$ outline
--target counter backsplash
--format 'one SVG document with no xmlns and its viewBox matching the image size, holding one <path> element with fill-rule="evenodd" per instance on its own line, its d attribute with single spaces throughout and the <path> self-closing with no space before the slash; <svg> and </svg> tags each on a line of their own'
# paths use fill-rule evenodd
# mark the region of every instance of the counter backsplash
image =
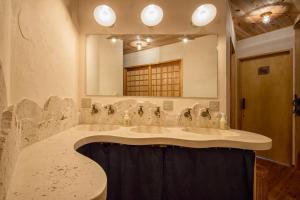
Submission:
<svg viewBox="0 0 300 200">
<path fill-rule="evenodd" d="M 13 172 L 19 152 L 22 148 L 60 132 L 68 129 L 78 124 L 78 113 L 77 108 L 73 100 L 68 98 L 64 99 L 57 97 L 50 97 L 46 102 L 43 107 L 41 107 L 33 101 L 26 99 L 23 100 L 17 104 L 6 109 L 0 116 L 0 168 L 0 199 L 5 199 L 5 194 L 7 191 L 11 176 Z"/>
<path fill-rule="evenodd" d="M 194 104 L 189 107 L 184 109 L 178 113 L 166 111 L 160 106 L 147 101 L 143 102 L 138 101 L 133 99 L 122 100 L 109 105 L 102 104 L 101 102 L 94 102 L 90 99 L 83 99 L 81 104 L 80 115 L 80 123 L 83 124 L 109 124 L 120 125 L 124 124 L 124 116 L 127 112 L 130 120 L 130 125 L 144 125 L 167 126 L 187 126 L 209 128 L 218 128 L 219 126 L 220 112 L 204 106 L 200 104 Z"/>
</svg>

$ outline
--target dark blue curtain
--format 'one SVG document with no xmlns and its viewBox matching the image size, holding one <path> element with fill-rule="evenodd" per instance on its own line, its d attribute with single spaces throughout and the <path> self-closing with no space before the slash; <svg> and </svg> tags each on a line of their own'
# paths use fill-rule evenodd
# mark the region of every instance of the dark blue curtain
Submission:
<svg viewBox="0 0 300 200">
<path fill-rule="evenodd" d="M 198 149 L 175 147 L 171 147 L 162 148 L 155 146 L 133 146 L 113 144 L 94 143 L 78 148 L 79 152 L 97 162 L 106 172 L 108 179 L 108 190 L 107 199 L 110 200 L 224 200 L 253 200 L 253 183 L 255 154 L 251 151 L 219 148 Z"/>
</svg>

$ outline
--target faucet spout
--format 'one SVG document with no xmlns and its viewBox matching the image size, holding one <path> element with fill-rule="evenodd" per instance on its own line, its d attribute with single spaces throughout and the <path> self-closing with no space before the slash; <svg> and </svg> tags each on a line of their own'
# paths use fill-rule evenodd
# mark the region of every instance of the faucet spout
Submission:
<svg viewBox="0 0 300 200">
<path fill-rule="evenodd" d="M 205 118 L 209 118 L 207 119 L 211 120 L 211 116 L 210 112 L 208 108 L 205 108 L 205 109 L 201 111 L 201 117 Z"/>
<path fill-rule="evenodd" d="M 143 108 L 143 106 L 139 106 L 138 113 L 139 116 L 142 117 L 144 113 Z"/>
<path fill-rule="evenodd" d="M 111 115 L 115 113 L 115 111 L 112 105 L 109 105 L 105 106 L 105 110 L 106 108 L 108 112 L 108 115 Z"/>
<path fill-rule="evenodd" d="M 184 117 L 191 121 L 192 121 L 192 114 L 191 113 L 192 109 L 190 108 L 189 107 L 185 113 L 184 111 Z"/>
<path fill-rule="evenodd" d="M 160 118 L 161 114 L 160 107 L 157 107 L 154 113 L 157 118 Z"/>
</svg>

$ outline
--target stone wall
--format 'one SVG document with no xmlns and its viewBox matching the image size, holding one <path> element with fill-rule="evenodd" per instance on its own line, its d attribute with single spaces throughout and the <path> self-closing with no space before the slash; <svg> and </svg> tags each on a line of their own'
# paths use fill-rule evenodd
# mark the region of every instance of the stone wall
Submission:
<svg viewBox="0 0 300 200">
<path fill-rule="evenodd" d="M 11 106 L 2 113 L 1 120 L 0 147 L 0 199 L 4 199 L 9 183 L 19 153 L 21 149 L 36 142 L 40 141 L 55 134 L 72 127 L 78 123 L 78 114 L 76 106 L 73 100 L 68 98 L 64 99 L 54 96 L 49 98 L 42 108 L 33 101 L 26 99 L 23 100 L 14 106 Z"/>
</svg>

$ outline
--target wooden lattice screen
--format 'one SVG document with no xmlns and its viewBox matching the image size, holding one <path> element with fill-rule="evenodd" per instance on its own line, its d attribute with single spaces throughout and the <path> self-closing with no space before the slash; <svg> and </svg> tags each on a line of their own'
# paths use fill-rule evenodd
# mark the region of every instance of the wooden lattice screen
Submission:
<svg viewBox="0 0 300 200">
<path fill-rule="evenodd" d="M 175 60 L 177 61 L 172 61 L 144 66 L 136 66 L 124 69 L 124 94 L 127 96 L 147 96 L 178 97 L 182 97 L 182 75 L 181 60 Z"/>
</svg>

